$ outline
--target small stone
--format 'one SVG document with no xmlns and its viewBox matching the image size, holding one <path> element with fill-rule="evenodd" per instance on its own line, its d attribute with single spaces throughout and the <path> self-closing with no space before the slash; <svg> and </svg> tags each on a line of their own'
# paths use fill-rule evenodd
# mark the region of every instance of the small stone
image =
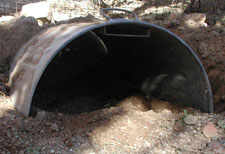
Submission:
<svg viewBox="0 0 225 154">
<path fill-rule="evenodd" d="M 11 133 L 8 131 L 7 130 L 6 134 L 8 138 L 11 138 Z"/>
<path fill-rule="evenodd" d="M 207 123 L 203 129 L 203 134 L 207 137 L 215 137 L 219 134 L 217 134 L 217 130 L 214 124 L 212 123 Z"/>
<path fill-rule="evenodd" d="M 185 126 L 183 125 L 182 125 L 181 121 L 180 121 L 176 122 L 176 123 L 174 127 L 174 130 L 178 132 L 185 130 Z"/>
<path fill-rule="evenodd" d="M 192 125 L 196 124 L 198 122 L 198 118 L 197 117 L 192 115 L 188 115 L 184 120 L 185 124 Z"/>
<path fill-rule="evenodd" d="M 51 152 L 49 153 L 55 153 L 55 150 L 53 149 L 49 151 Z"/>
<path fill-rule="evenodd" d="M 201 123 L 200 120 L 197 124 L 198 127 L 201 127 Z"/>
<path fill-rule="evenodd" d="M 45 120 L 46 119 L 48 114 L 46 113 L 48 112 L 43 111 L 41 111 L 37 113 L 36 119 L 39 121 Z"/>
<path fill-rule="evenodd" d="M 49 128 L 54 131 L 58 131 L 59 129 L 58 125 L 56 124 L 54 124 Z"/>
<path fill-rule="evenodd" d="M 172 119 L 173 115 L 171 110 L 165 109 L 162 111 L 163 116 L 167 119 L 167 120 Z"/>
</svg>

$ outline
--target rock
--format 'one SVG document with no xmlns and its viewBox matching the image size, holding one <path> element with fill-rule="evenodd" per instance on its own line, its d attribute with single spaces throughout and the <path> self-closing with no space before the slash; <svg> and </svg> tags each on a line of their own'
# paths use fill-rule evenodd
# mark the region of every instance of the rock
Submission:
<svg viewBox="0 0 225 154">
<path fill-rule="evenodd" d="M 8 131 L 7 130 L 6 134 L 8 138 L 11 138 L 11 133 Z"/>
<path fill-rule="evenodd" d="M 183 125 L 181 121 L 180 121 L 176 122 L 176 123 L 173 129 L 178 132 L 185 130 L 185 126 Z"/>
<path fill-rule="evenodd" d="M 186 15 L 184 17 L 184 24 L 190 28 L 206 27 L 207 27 L 207 24 L 205 23 L 206 17 L 206 15 L 202 13 L 194 13 Z"/>
<path fill-rule="evenodd" d="M 192 115 L 188 115 L 184 120 L 185 124 L 191 125 L 195 125 L 198 121 L 198 118 L 197 117 Z"/>
<path fill-rule="evenodd" d="M 163 116 L 164 118 L 165 116 L 165 119 L 169 120 L 173 118 L 173 114 L 171 110 L 165 109 L 161 112 Z"/>
<path fill-rule="evenodd" d="M 36 18 L 36 19 L 39 18 L 47 18 L 49 16 L 50 12 L 50 3 L 48 2 L 39 2 L 37 3 L 33 3 L 25 5 L 22 8 L 21 15 L 23 15 L 27 17 L 31 17 L 29 16 Z M 41 7 L 41 12 L 40 10 Z"/>
<path fill-rule="evenodd" d="M 41 111 L 37 113 L 36 119 L 39 121 L 41 121 L 46 119 L 48 115 L 47 112 L 43 111 Z"/>
<path fill-rule="evenodd" d="M 54 124 L 49 128 L 54 131 L 58 131 L 59 129 L 58 125 L 56 124 Z"/>
<path fill-rule="evenodd" d="M 212 123 L 207 123 L 203 129 L 203 134 L 207 137 L 215 137 L 219 134 L 217 134 L 217 130 L 214 124 Z"/>
<path fill-rule="evenodd" d="M 52 149 L 51 148 L 50 153 L 55 153 L 55 151 L 56 150 Z"/>
</svg>

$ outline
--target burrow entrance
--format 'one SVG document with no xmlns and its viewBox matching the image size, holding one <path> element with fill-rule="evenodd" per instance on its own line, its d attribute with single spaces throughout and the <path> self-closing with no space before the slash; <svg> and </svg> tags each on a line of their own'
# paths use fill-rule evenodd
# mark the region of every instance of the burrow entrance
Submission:
<svg viewBox="0 0 225 154">
<path fill-rule="evenodd" d="M 106 35 L 102 33 L 102 28 L 100 28 L 90 31 L 75 39 L 62 49 L 58 53 L 50 63 L 44 72 L 36 88 L 32 101 L 32 106 L 45 110 L 76 114 L 84 112 L 88 112 L 107 107 L 116 105 L 118 101 L 131 96 L 140 95 L 148 99 L 156 98 L 176 103 L 181 105 L 194 107 L 203 110 L 208 111 L 208 105 L 204 107 L 204 103 L 200 104 L 197 102 L 203 102 L 208 103 L 204 91 L 201 90 L 205 83 L 202 79 L 203 77 L 200 69 L 190 52 L 185 52 L 189 49 L 172 36 L 163 32 L 153 29 L 150 36 L 138 37 L 137 36 L 129 37 L 130 33 L 138 32 L 134 35 L 145 34 L 138 26 L 123 25 L 119 27 L 119 33 L 124 30 L 126 34 L 122 36 Z M 118 27 L 112 26 L 108 26 L 108 32 L 113 34 Z"/>
</svg>

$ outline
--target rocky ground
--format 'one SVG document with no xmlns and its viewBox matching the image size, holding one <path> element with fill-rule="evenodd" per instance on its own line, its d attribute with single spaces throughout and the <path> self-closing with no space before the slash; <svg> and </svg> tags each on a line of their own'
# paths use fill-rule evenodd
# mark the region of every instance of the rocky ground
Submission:
<svg viewBox="0 0 225 154">
<path fill-rule="evenodd" d="M 152 101 L 150 110 L 143 106 L 143 99 L 137 96 L 133 96 L 120 102 L 120 105 L 113 107 L 106 107 L 102 109 L 87 113 L 83 113 L 78 115 L 73 115 L 51 112 L 39 111 L 35 117 L 24 118 L 21 114 L 7 106 L 7 102 L 1 107 L 0 118 L 1 121 L 0 126 L 0 152 L 3 153 L 58 153 L 62 153 L 105 154 L 107 153 L 112 154 L 119 153 L 117 154 L 131 153 L 135 154 L 176 153 L 180 154 L 187 153 L 205 153 L 210 154 L 212 153 L 221 154 L 225 153 L 225 113 L 217 114 L 208 114 L 189 108 L 185 108 L 173 106 L 167 102 L 156 100 Z"/>
<path fill-rule="evenodd" d="M 214 95 L 215 108 L 216 114 L 211 114 L 203 113 L 194 109 L 185 107 L 175 106 L 167 102 L 156 100 L 149 101 L 141 96 L 135 96 L 129 97 L 121 101 L 115 106 L 106 105 L 101 109 L 94 111 L 74 115 L 52 111 L 44 111 L 37 109 L 38 113 L 26 118 L 10 105 L 10 101 L 7 95 L 9 89 L 5 85 L 8 79 L 8 75 L 9 63 L 15 54 L 21 46 L 34 35 L 46 28 L 53 25 L 47 25 L 40 27 L 34 18 L 18 18 L 0 24 L 0 91 L 0 153 L 6 154 L 22 153 L 34 154 L 43 153 L 71 153 L 92 154 L 97 153 L 108 154 L 117 154 L 132 153 L 136 154 L 175 153 L 179 154 L 194 153 L 221 154 L 225 153 L 225 50 L 225 30 L 224 25 L 218 23 L 214 26 L 205 24 L 205 16 L 200 15 L 202 20 L 195 21 L 193 20 L 189 23 L 185 22 L 188 17 L 183 15 L 171 14 L 167 20 L 163 20 L 151 21 L 167 28 L 182 38 L 197 53 L 205 67 L 209 77 Z M 91 17 L 86 18 L 77 18 L 67 22 L 90 21 Z"/>
</svg>

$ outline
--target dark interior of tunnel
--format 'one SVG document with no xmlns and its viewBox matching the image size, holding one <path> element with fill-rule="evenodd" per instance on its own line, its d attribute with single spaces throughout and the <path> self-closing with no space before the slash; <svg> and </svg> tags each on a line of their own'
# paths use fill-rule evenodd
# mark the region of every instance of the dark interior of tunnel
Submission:
<svg viewBox="0 0 225 154">
<path fill-rule="evenodd" d="M 156 98 L 192 107 L 200 108 L 200 106 L 195 106 L 197 99 L 202 102 L 201 89 L 196 88 L 196 85 L 200 87 L 203 83 L 201 81 L 196 83 L 200 75 L 194 71 L 197 69 L 195 62 L 191 61 L 191 56 L 188 52 L 179 52 L 187 49 L 178 43 L 170 36 L 166 36 L 162 33 L 156 30 L 152 30 L 150 37 L 137 37 L 109 36 L 102 34 L 102 29 L 100 28 L 93 31 L 88 32 L 75 39 L 63 48 L 53 59 L 47 67 L 39 81 L 32 100 L 32 107 L 39 108 L 44 110 L 75 114 L 92 111 L 103 108 L 109 105 L 113 106 L 119 101 L 127 97 L 135 95 L 149 95 Z M 108 26 L 109 32 L 114 32 L 115 26 L 111 30 Z M 135 27 L 131 27 L 133 32 Z M 143 31 L 141 35 L 145 34 Z"/>
</svg>

